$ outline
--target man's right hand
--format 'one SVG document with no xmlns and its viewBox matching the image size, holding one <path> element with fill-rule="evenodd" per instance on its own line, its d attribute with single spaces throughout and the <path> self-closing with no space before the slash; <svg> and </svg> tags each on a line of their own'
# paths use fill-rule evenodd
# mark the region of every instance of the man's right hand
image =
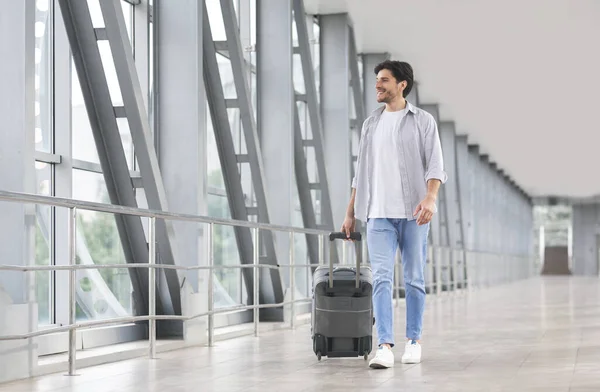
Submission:
<svg viewBox="0 0 600 392">
<path fill-rule="evenodd" d="M 354 232 L 355 228 L 356 221 L 355 217 L 351 216 L 346 216 L 341 228 L 341 232 L 345 233 L 348 239 L 349 239 L 352 232 Z"/>
</svg>

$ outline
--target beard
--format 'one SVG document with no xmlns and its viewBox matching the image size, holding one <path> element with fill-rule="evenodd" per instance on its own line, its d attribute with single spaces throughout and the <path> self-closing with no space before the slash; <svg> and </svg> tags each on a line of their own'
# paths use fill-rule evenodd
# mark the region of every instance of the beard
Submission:
<svg viewBox="0 0 600 392">
<path fill-rule="evenodd" d="M 378 90 L 377 93 L 376 98 L 378 103 L 387 103 L 391 102 L 394 98 L 390 92 L 385 90 Z"/>
</svg>

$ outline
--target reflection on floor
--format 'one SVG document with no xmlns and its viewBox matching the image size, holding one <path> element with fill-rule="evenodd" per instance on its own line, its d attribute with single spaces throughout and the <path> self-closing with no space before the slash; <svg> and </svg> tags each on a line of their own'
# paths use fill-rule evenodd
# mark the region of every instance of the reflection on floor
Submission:
<svg viewBox="0 0 600 392">
<path fill-rule="evenodd" d="M 72 378 L 58 374 L 0 386 L 0 391 L 97 392 L 111 391 L 130 392 L 221 391 L 284 391 L 419 391 L 600 391 L 600 280 L 595 278 L 550 277 L 536 279 L 470 293 L 456 293 L 437 299 L 433 297 L 428 298 L 423 341 L 423 363 L 416 365 L 400 364 L 401 346 L 396 351 L 396 367 L 388 370 L 371 370 L 363 359 L 326 359 L 318 363 L 312 351 L 309 325 L 300 326 L 294 331 L 285 330 L 264 333 L 260 338 L 246 337 L 217 343 L 214 348 L 193 348 L 161 353 L 156 361 L 141 358 L 79 370 L 80 375 Z M 397 339 L 402 340 L 404 328 L 404 309 L 403 305 L 397 307 L 396 323 Z"/>
</svg>

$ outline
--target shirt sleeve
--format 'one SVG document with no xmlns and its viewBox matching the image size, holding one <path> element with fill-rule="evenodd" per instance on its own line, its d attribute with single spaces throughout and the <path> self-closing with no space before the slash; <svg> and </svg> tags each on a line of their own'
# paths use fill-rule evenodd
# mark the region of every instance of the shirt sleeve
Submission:
<svg viewBox="0 0 600 392">
<path fill-rule="evenodd" d="M 425 157 L 426 169 L 425 180 L 436 179 L 440 180 L 442 184 L 446 183 L 448 176 L 444 169 L 443 156 L 437 123 L 432 115 L 427 115 L 425 121 L 425 130 L 424 134 L 425 144 Z"/>
</svg>

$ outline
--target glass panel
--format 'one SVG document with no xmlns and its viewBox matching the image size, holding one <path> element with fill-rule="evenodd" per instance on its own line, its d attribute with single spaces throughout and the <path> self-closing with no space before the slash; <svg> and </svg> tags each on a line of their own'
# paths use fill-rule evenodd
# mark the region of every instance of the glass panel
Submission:
<svg viewBox="0 0 600 392">
<path fill-rule="evenodd" d="M 132 288 L 128 271 L 124 269 L 104 269 L 102 270 L 82 270 L 77 272 L 77 319 L 100 319 L 132 315 Z M 78 214 L 77 231 L 77 264 L 125 264 L 125 258 L 114 216 L 111 214 L 80 210 Z M 107 203 L 109 199 L 102 174 L 73 170 L 73 198 L 82 200 Z"/>
<path fill-rule="evenodd" d="M 35 29 L 35 74 L 34 78 L 35 90 L 35 144 L 37 150 L 52 153 L 52 108 L 53 86 L 52 73 L 53 53 L 52 40 L 52 11 L 50 5 L 50 0 L 36 0 Z"/>
<path fill-rule="evenodd" d="M 71 64 L 72 70 L 72 83 L 71 100 L 72 108 L 71 112 L 72 128 L 72 157 L 76 159 L 99 163 L 99 159 L 90 123 L 77 73 L 73 60 Z"/>
<path fill-rule="evenodd" d="M 208 176 L 207 182 L 209 187 L 214 187 L 220 189 L 225 190 L 225 186 L 219 157 L 211 115 L 207 102 L 206 114 L 207 112 L 207 178 Z"/>
<path fill-rule="evenodd" d="M 132 138 L 127 118 L 117 118 L 117 124 L 121 138 L 124 150 L 127 163 L 130 170 L 134 170 L 134 148 Z"/>
<path fill-rule="evenodd" d="M 224 94 L 225 99 L 235 99 L 237 96 L 235 87 L 231 62 L 229 59 L 221 55 L 216 55 L 217 59 L 221 82 L 223 86 Z"/>
<path fill-rule="evenodd" d="M 313 53 L 313 68 L 315 77 L 315 81 L 317 92 L 317 100 L 320 96 L 320 27 L 318 23 L 313 23 L 314 41 L 312 53 Z"/>
<path fill-rule="evenodd" d="M 293 84 L 295 91 L 301 94 L 305 94 L 306 92 L 302 65 L 301 58 L 300 54 L 293 54 Z"/>
<path fill-rule="evenodd" d="M 250 28 L 251 46 L 255 46 L 257 42 L 256 36 L 257 32 L 256 19 L 256 0 L 249 0 L 250 2 Z M 255 57 L 253 57 L 252 65 L 256 65 Z"/>
<path fill-rule="evenodd" d="M 219 0 L 205 0 L 209 21 L 210 26 L 212 34 L 213 40 L 218 41 L 222 41 L 226 40 L 226 36 L 221 9 L 220 2 Z"/>
<path fill-rule="evenodd" d="M 87 0 L 92 22 L 94 28 L 100 28 L 105 27 L 105 25 L 103 15 L 101 9 L 99 0 Z"/>
<path fill-rule="evenodd" d="M 121 5 L 123 11 L 126 27 L 130 41 L 131 42 L 133 42 L 133 5 L 130 4 L 122 0 Z M 133 51 L 133 46 L 132 49 Z"/>
<path fill-rule="evenodd" d="M 42 205 L 36 205 L 36 224 L 35 249 L 36 265 L 49 265 L 53 264 L 52 239 L 53 229 L 53 207 Z M 38 304 L 38 324 L 43 325 L 52 324 L 54 319 L 53 310 L 53 278 L 54 274 L 49 271 L 35 271 L 36 293 L 36 300 Z M 52 195 L 52 165 L 42 162 L 36 162 L 37 190 L 37 194 L 49 196 Z"/>
<path fill-rule="evenodd" d="M 107 41 L 98 41 L 98 46 L 103 66 L 105 73 L 109 91 L 113 105 L 114 106 L 123 106 L 123 100 L 115 66 L 109 42 Z"/>
<path fill-rule="evenodd" d="M 229 306 L 236 303 L 241 303 L 242 299 L 241 274 L 241 269 L 221 269 L 215 271 L 215 307 Z M 240 259 L 233 227 L 227 226 L 215 225 L 215 230 L 213 239 L 214 259 L 215 265 L 235 265 L 241 263 Z M 210 217 L 226 218 L 231 219 L 227 198 L 226 197 L 208 194 L 208 212 Z M 227 295 L 223 295 L 222 289 Z"/>
</svg>

